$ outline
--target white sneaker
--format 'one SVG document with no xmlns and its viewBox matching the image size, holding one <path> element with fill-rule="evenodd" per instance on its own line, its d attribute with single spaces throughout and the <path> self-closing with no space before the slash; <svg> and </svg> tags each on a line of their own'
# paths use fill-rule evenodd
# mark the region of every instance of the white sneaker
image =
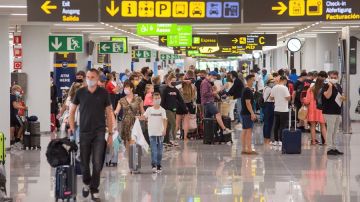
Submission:
<svg viewBox="0 0 360 202">
<path fill-rule="evenodd" d="M 272 146 L 276 146 L 277 145 L 277 141 L 273 141 L 270 143 Z"/>
<path fill-rule="evenodd" d="M 224 131 L 223 129 L 223 134 L 229 134 L 233 132 L 233 130 L 227 128 L 226 127 Z"/>
<path fill-rule="evenodd" d="M 238 130 L 242 130 L 242 124 L 241 123 L 237 123 L 239 124 L 235 125 L 235 129 Z"/>
</svg>

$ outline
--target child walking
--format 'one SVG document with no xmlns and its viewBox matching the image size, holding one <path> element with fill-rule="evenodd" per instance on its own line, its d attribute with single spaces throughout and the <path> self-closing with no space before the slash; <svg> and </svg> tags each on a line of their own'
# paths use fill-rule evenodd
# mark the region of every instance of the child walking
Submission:
<svg viewBox="0 0 360 202">
<path fill-rule="evenodd" d="M 145 94 L 144 103 L 144 107 L 146 110 L 149 106 L 150 107 L 154 105 L 153 103 L 153 99 L 154 87 L 152 84 L 147 84 L 145 90 L 146 96 Z"/>
<path fill-rule="evenodd" d="M 146 112 L 144 114 L 145 117 L 148 121 L 148 130 L 150 138 L 151 155 L 152 161 L 152 169 L 153 173 L 159 173 L 162 171 L 161 160 L 162 162 L 163 144 L 164 137 L 166 134 L 167 120 L 166 113 L 165 109 L 160 106 L 161 100 L 160 93 L 156 92 L 153 95 L 153 102 L 154 106 L 147 108 Z"/>
</svg>

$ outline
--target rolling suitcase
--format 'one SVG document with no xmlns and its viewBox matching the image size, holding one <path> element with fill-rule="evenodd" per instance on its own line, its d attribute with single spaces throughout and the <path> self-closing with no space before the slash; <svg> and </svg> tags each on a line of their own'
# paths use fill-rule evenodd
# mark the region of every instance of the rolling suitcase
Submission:
<svg viewBox="0 0 360 202">
<path fill-rule="evenodd" d="M 5 162 L 6 156 L 5 139 L 6 139 L 4 133 L 0 132 L 0 161 L 4 166 Z"/>
<path fill-rule="evenodd" d="M 30 148 L 34 150 L 39 149 L 41 148 L 40 141 L 41 137 L 40 132 L 40 122 L 36 121 L 30 121 L 29 124 L 29 128 L 30 136 L 28 138 L 30 137 Z"/>
<path fill-rule="evenodd" d="M 213 144 L 215 141 L 215 137 L 217 137 L 217 124 L 216 119 L 212 118 L 205 118 L 203 119 L 204 125 L 204 135 L 203 144 Z"/>
<path fill-rule="evenodd" d="M 55 201 L 58 201 L 59 199 L 66 200 L 70 201 L 70 199 L 76 200 L 77 190 L 77 179 L 75 167 L 75 152 L 72 151 L 70 154 L 71 154 L 71 161 L 70 165 L 65 165 L 56 167 L 55 180 Z"/>
<path fill-rule="evenodd" d="M 232 142 L 232 136 L 231 132 L 230 134 L 225 134 L 221 133 L 222 137 L 221 138 L 221 142 L 226 142 L 224 143 L 231 142 L 232 144 L 233 140 Z M 223 124 L 224 122 L 225 127 L 231 129 L 231 121 L 230 117 L 226 116 L 222 116 Z"/>
<path fill-rule="evenodd" d="M 296 116 L 296 109 L 294 108 L 290 108 L 289 111 L 289 128 L 283 130 L 282 133 L 282 153 L 285 154 L 301 154 L 302 135 L 300 130 L 296 128 L 296 121 L 295 122 L 295 126 L 293 129 L 291 126 L 292 121 L 292 117 L 291 115 L 293 109 L 295 112 L 295 118 Z"/>
<path fill-rule="evenodd" d="M 131 173 L 138 173 L 140 172 L 141 164 L 142 149 L 140 145 L 136 144 L 132 144 L 130 145 L 129 154 L 129 168 Z"/>
</svg>

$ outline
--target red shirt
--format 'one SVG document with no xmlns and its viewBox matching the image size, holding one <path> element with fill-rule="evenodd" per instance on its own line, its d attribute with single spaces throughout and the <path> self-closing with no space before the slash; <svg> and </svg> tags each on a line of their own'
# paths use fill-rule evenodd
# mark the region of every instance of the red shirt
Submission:
<svg viewBox="0 0 360 202">
<path fill-rule="evenodd" d="M 112 82 L 108 82 L 106 85 L 106 87 L 105 87 L 108 92 L 108 93 L 113 94 L 115 94 L 114 89 L 116 88 L 114 84 Z"/>
</svg>

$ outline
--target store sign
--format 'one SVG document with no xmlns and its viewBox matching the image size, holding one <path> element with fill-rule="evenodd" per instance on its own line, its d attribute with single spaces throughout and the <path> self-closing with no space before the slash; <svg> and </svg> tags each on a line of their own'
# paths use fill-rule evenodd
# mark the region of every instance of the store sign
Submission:
<svg viewBox="0 0 360 202">
<path fill-rule="evenodd" d="M 123 46 L 124 53 L 128 53 L 128 42 L 127 37 L 120 37 L 116 36 L 114 37 L 110 37 L 110 41 L 122 42 Z"/>
<path fill-rule="evenodd" d="M 191 46 L 192 44 L 192 26 L 188 25 L 181 25 L 183 26 L 178 25 L 177 27 L 177 31 L 178 33 L 174 35 L 168 35 L 167 38 L 167 45 L 168 47 L 181 46 Z"/>
<path fill-rule="evenodd" d="M 101 22 L 156 22 L 160 23 L 169 22 L 174 22 L 187 23 L 190 21 L 194 23 L 221 23 L 228 22 L 241 23 L 241 8 L 240 1 L 226 0 L 212 1 L 208 0 L 196 1 L 170 1 L 160 0 L 158 1 L 154 0 L 150 1 L 132 0 L 101 0 L 100 4 Z"/>
<path fill-rule="evenodd" d="M 16 70 L 21 70 L 22 68 L 22 61 L 14 61 L 13 64 L 13 69 Z"/>
<path fill-rule="evenodd" d="M 99 53 L 102 54 L 118 53 L 122 53 L 124 52 L 123 47 L 123 43 L 121 42 L 100 42 L 99 45 Z"/>
<path fill-rule="evenodd" d="M 176 24 L 164 24 L 146 23 L 140 23 L 142 24 L 137 24 L 137 34 L 141 36 L 151 36 L 170 35 L 174 35 L 178 33 Z"/>
<path fill-rule="evenodd" d="M 360 1 L 358 0 L 295 0 L 244 0 L 244 9 L 243 14 L 245 23 L 277 22 L 288 22 L 311 21 L 328 21 L 351 20 L 360 20 Z M 261 5 L 261 9 L 259 9 L 259 5 Z M 260 11 L 262 15 L 258 15 Z"/>
<path fill-rule="evenodd" d="M 52 52 L 83 52 L 83 36 L 62 36 L 52 35 L 50 36 L 49 37 L 49 51 Z"/>
<path fill-rule="evenodd" d="M 132 58 L 138 59 L 143 58 L 150 59 L 151 57 L 151 51 L 149 50 L 134 50 L 132 53 Z"/>
<path fill-rule="evenodd" d="M 33 21 L 42 22 L 99 22 L 98 9 L 98 0 L 27 0 L 27 8 L 28 20 L 29 22 Z"/>
</svg>

